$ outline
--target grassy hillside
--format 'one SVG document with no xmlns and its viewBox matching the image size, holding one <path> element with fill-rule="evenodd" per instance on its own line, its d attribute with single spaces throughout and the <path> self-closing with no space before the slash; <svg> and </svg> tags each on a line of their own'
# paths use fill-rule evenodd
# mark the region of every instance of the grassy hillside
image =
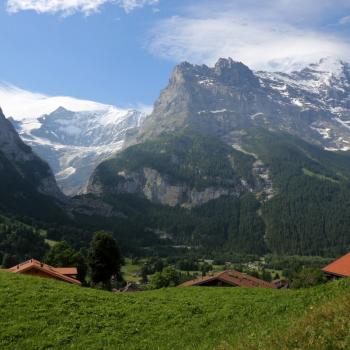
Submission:
<svg viewBox="0 0 350 350">
<path fill-rule="evenodd" d="M 10 274 L 2 271 L 0 277 L 0 349 L 22 349 L 183 349 L 275 349 L 344 349 L 350 347 L 350 302 L 348 297 L 350 286 L 348 281 L 342 281 L 307 290 L 288 291 L 230 288 L 179 288 L 128 294 L 116 294 L 67 285 L 60 282 Z"/>
</svg>

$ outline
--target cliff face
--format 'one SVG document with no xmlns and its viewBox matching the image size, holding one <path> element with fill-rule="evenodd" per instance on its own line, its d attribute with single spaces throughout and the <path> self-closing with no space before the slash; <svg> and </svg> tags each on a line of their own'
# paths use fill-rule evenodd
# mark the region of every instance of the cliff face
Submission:
<svg viewBox="0 0 350 350">
<path fill-rule="evenodd" d="M 216 199 L 224 195 L 239 196 L 247 190 L 243 183 L 232 188 L 214 187 L 207 187 L 202 190 L 198 190 L 184 183 L 179 183 L 175 184 L 169 181 L 166 176 L 162 176 L 157 170 L 149 168 L 142 168 L 138 171 L 129 173 L 121 172 L 117 174 L 122 178 L 115 187 L 104 188 L 102 184 L 91 184 L 88 191 L 98 195 L 105 193 L 114 194 L 133 194 L 142 195 L 149 200 L 155 203 L 174 207 L 179 205 L 188 208 L 204 204 L 214 199 Z"/>
<path fill-rule="evenodd" d="M 47 195 L 52 196 L 58 199 L 63 199 L 64 197 L 58 188 L 55 178 L 49 166 L 36 155 L 32 151 L 30 147 L 24 144 L 15 130 L 13 126 L 5 117 L 0 108 L 0 150 L 6 159 L 21 176 L 32 183 L 38 192 Z"/>
<path fill-rule="evenodd" d="M 45 220 L 57 220 L 61 217 L 65 216 L 62 209 L 66 202 L 66 199 L 59 189 L 53 174 L 49 166 L 36 155 L 32 152 L 31 148 L 23 143 L 10 122 L 6 119 L 0 109 L 0 210 L 9 213 L 33 217 Z"/>
<path fill-rule="evenodd" d="M 249 192 L 264 194 L 271 185 L 267 169 L 262 162 L 257 160 L 255 155 L 247 154 L 226 145 L 222 141 L 191 132 L 162 136 L 128 148 L 127 150 L 104 162 L 96 169 L 88 187 L 89 192 L 99 196 L 125 194 L 133 194 L 146 198 L 154 203 L 171 206 L 180 206 L 188 208 L 199 206 L 222 196 L 232 196 L 237 198 Z"/>
</svg>

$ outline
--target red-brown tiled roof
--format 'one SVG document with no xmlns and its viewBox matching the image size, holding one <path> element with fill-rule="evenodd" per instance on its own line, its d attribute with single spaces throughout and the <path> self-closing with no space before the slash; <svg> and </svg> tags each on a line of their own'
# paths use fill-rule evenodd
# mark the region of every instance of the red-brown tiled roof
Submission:
<svg viewBox="0 0 350 350">
<path fill-rule="evenodd" d="M 350 277 L 350 252 L 336 260 L 322 269 L 324 272 L 335 275 L 345 277 Z"/>
<path fill-rule="evenodd" d="M 21 273 L 34 269 L 45 272 L 46 273 L 51 276 L 64 281 L 75 284 L 80 284 L 82 283 L 78 280 L 61 273 L 58 269 L 34 259 L 31 259 L 8 269 L 10 272 L 17 273 Z M 68 267 L 69 271 L 73 271 L 76 272 L 76 268 L 69 268 Z"/>
<path fill-rule="evenodd" d="M 212 281 L 216 280 L 235 286 L 250 288 L 258 287 L 263 288 L 277 288 L 274 284 L 254 277 L 247 274 L 243 273 L 233 270 L 226 270 L 226 271 L 210 274 L 206 276 L 197 278 L 183 283 L 179 287 L 192 286 L 197 286 L 204 285 Z"/>
</svg>

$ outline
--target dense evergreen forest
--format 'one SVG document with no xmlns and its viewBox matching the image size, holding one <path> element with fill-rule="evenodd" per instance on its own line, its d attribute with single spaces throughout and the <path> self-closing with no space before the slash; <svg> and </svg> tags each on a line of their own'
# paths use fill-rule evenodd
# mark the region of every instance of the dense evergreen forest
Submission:
<svg viewBox="0 0 350 350">
<path fill-rule="evenodd" d="M 0 215 L 0 264 L 4 267 L 10 267 L 20 262 L 32 258 L 41 259 L 47 251 L 49 247 L 45 242 L 44 238 L 39 231 L 29 226 L 12 219 L 10 219 Z"/>
<path fill-rule="evenodd" d="M 259 156 L 270 169 L 277 194 L 270 200 L 263 204 L 263 217 L 266 224 L 267 241 L 269 249 L 273 252 L 279 254 L 314 255 L 336 256 L 350 249 L 350 154 L 346 152 L 329 152 L 287 134 L 275 134 L 260 130 L 247 138 L 246 142 Z"/>
</svg>

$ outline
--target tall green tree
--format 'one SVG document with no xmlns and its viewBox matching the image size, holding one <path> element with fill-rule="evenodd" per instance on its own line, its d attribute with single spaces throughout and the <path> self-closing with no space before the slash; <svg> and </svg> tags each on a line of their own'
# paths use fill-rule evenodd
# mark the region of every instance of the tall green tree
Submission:
<svg viewBox="0 0 350 350">
<path fill-rule="evenodd" d="M 121 262 L 122 264 L 121 254 L 118 246 L 111 234 L 103 231 L 100 231 L 95 233 L 91 242 L 88 257 L 88 264 L 90 268 L 91 272 L 91 277 L 93 284 L 103 283 L 106 287 L 110 285 L 110 281 L 112 276 L 120 276 Z"/>
</svg>

